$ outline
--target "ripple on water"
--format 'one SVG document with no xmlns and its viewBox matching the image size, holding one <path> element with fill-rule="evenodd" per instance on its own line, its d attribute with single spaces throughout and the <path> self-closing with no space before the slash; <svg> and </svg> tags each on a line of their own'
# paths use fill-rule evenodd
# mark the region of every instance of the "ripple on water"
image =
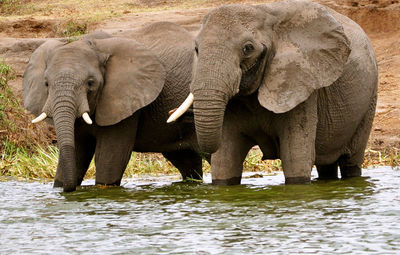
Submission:
<svg viewBox="0 0 400 255">
<path fill-rule="evenodd" d="M 282 175 L 243 179 L 244 185 L 221 187 L 204 184 L 174 183 L 164 179 L 147 182 L 136 181 L 128 182 L 122 188 L 102 189 L 91 186 L 85 186 L 76 192 L 65 194 L 47 184 L 10 181 L 0 183 L 0 254 L 44 254 L 48 253 L 67 254 L 163 254 L 167 253 L 182 254 L 221 254 L 310 253 L 333 254 L 353 253 L 362 254 L 397 254 L 400 248 L 400 171 L 384 167 L 364 171 L 364 177 L 350 179 L 345 181 L 315 181 L 310 185 L 282 185 L 283 179 Z"/>
</svg>

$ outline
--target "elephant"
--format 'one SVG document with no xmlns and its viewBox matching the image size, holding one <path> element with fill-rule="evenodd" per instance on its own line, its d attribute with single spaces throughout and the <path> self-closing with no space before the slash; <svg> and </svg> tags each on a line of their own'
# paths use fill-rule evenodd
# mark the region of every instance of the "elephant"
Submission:
<svg viewBox="0 0 400 255">
<path fill-rule="evenodd" d="M 355 22 L 327 7 L 307 1 L 283 1 L 274 3 L 258 5 L 223 5 L 208 12 L 203 19 L 201 29 L 195 40 L 195 63 L 192 82 L 190 86 L 197 139 L 201 150 L 212 154 L 211 161 L 212 183 L 221 185 L 240 184 L 243 168 L 243 162 L 250 148 L 258 144 L 263 154 L 263 159 L 281 159 L 286 184 L 310 184 L 312 166 L 316 165 L 319 179 L 335 179 L 339 177 L 338 166 L 343 179 L 361 175 L 361 167 L 373 120 L 377 101 L 377 66 L 375 54 L 368 38 L 362 29 Z M 178 113 L 167 121 L 171 122 L 180 117 Z M 180 111 L 184 111 L 186 107 L 179 107 Z"/>
<path fill-rule="evenodd" d="M 183 179 L 202 179 L 202 157 L 199 156 L 193 116 L 188 116 L 180 122 L 167 124 L 168 110 L 180 105 L 191 91 L 189 87 L 192 75 L 194 36 L 178 25 L 168 22 L 157 22 L 134 30 L 126 37 L 111 36 L 104 32 L 96 32 L 76 41 L 68 43 L 50 39 L 34 51 L 23 75 L 23 93 L 24 107 L 38 117 L 32 121 L 35 123 L 46 118 L 55 125 L 58 146 L 60 151 L 54 187 L 62 187 L 65 192 L 73 191 L 80 185 L 94 154 L 96 170 L 96 184 L 109 185 L 120 185 L 121 179 L 133 150 L 139 152 L 161 152 L 180 172 Z"/>
</svg>

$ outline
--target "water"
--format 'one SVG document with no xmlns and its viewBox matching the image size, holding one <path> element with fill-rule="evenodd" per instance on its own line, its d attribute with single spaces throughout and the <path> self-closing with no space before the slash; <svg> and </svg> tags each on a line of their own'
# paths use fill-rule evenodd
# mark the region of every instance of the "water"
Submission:
<svg viewBox="0 0 400 255">
<path fill-rule="evenodd" d="M 400 254 L 400 170 L 384 167 L 371 170 L 364 170 L 363 177 L 342 181 L 316 181 L 309 185 L 283 185 L 283 175 L 244 179 L 241 186 L 219 187 L 207 184 L 184 184 L 161 178 L 154 181 L 134 180 L 125 183 L 122 188 L 102 189 L 91 186 L 81 188 L 76 192 L 66 194 L 48 184 L 11 181 L 0 183 L 0 254 L 290 254 Z"/>
</svg>

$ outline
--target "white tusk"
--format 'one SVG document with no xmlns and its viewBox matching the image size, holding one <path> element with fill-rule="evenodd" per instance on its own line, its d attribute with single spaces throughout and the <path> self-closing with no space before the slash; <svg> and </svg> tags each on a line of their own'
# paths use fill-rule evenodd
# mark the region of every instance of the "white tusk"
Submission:
<svg viewBox="0 0 400 255">
<path fill-rule="evenodd" d="M 192 104 L 193 102 L 194 96 L 191 92 L 188 97 L 185 100 L 173 114 L 168 118 L 167 123 L 170 123 L 176 120 L 185 113 Z"/>
<path fill-rule="evenodd" d="M 43 121 L 45 118 L 46 120 L 47 114 L 44 112 L 42 113 L 36 118 L 31 121 L 31 122 L 35 124 L 36 123 Z"/>
<path fill-rule="evenodd" d="M 91 125 L 93 123 L 90 117 L 87 112 L 84 112 L 82 116 L 82 117 L 87 124 Z"/>
</svg>

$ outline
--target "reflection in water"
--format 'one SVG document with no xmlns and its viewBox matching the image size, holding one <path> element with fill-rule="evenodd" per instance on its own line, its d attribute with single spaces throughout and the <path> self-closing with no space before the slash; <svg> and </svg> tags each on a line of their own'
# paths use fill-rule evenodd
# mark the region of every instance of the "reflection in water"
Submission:
<svg viewBox="0 0 400 255">
<path fill-rule="evenodd" d="M 163 178 L 152 182 L 132 181 L 119 188 L 102 189 L 94 186 L 86 186 L 73 193 L 60 193 L 60 189 L 52 189 L 51 184 L 29 183 L 11 181 L 0 183 L 0 254 L 18 253 L 97 254 L 153 254 L 157 253 L 192 254 L 222 254 L 311 253 L 340 254 L 354 252 L 361 254 L 396 254 L 400 246 L 400 172 L 388 167 L 365 171 L 363 177 L 340 181 L 315 181 L 310 185 L 282 185 L 282 175 L 243 179 L 244 185 L 224 187 L 202 184 L 174 183 Z"/>
</svg>

